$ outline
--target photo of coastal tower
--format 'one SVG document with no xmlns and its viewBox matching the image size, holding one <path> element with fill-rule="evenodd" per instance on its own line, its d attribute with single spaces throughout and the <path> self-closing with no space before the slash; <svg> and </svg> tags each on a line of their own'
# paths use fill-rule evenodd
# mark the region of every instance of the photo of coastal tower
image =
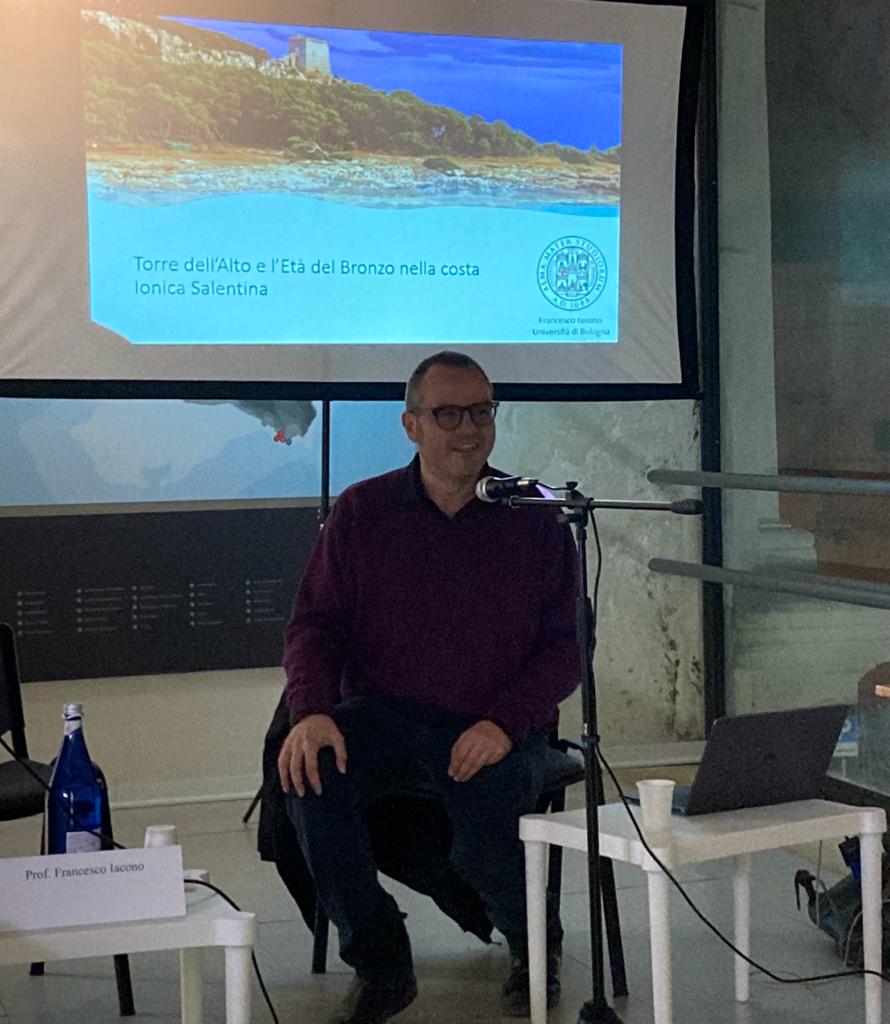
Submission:
<svg viewBox="0 0 890 1024">
<path fill-rule="evenodd" d="M 398 205 L 556 203 L 589 207 L 617 205 L 620 197 L 621 47 L 602 44 L 453 37 L 295 26 L 286 27 L 150 16 L 135 19 L 100 10 L 85 10 L 83 43 L 87 156 L 92 186 L 123 201 L 139 192 L 157 202 L 247 190 L 282 191 L 348 202 Z"/>
<path fill-rule="evenodd" d="M 570 338 L 617 343 L 621 216 L 623 47 L 615 43 L 424 34 L 308 25 L 284 25 L 145 15 L 135 18 L 94 8 L 81 13 L 91 318 L 132 344 L 416 344 L 420 342 L 540 343 L 541 319 L 568 310 L 582 317 Z"/>
</svg>

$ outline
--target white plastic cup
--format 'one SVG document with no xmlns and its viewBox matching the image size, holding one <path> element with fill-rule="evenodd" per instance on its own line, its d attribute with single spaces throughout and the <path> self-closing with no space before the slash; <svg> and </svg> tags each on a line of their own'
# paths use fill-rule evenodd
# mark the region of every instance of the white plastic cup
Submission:
<svg viewBox="0 0 890 1024">
<path fill-rule="evenodd" d="M 643 828 L 647 832 L 662 832 L 670 830 L 671 824 L 672 803 L 675 781 L 666 779 L 647 779 L 637 782 Z"/>
<path fill-rule="evenodd" d="M 147 827 L 145 833 L 144 847 L 149 848 L 173 846 L 177 844 L 176 830 L 176 826 L 171 824 L 161 824 Z"/>
</svg>

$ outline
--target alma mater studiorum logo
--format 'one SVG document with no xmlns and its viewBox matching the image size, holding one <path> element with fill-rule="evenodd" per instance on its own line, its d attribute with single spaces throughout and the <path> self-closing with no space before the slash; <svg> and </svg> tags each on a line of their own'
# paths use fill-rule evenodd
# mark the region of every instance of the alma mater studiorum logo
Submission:
<svg viewBox="0 0 890 1024">
<path fill-rule="evenodd" d="M 603 292 L 607 278 L 607 267 L 605 259 L 599 248 L 588 239 L 578 236 L 564 236 L 552 242 L 543 252 L 538 263 L 538 284 L 544 296 L 552 305 L 565 310 L 583 309 L 593 304 Z"/>
</svg>

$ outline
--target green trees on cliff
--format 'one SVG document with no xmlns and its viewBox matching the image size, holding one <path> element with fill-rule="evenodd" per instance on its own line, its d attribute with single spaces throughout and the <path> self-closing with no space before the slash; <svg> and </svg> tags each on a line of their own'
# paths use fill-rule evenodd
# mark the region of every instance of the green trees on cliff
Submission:
<svg viewBox="0 0 890 1024">
<path fill-rule="evenodd" d="M 574 164 L 617 163 L 617 153 L 604 156 L 594 149 L 587 152 L 553 143 L 541 144 L 499 120 L 489 124 L 476 114 L 468 117 L 452 109 L 427 103 L 407 91 L 397 90 L 390 94 L 341 79 L 270 77 L 248 66 L 193 63 L 176 65 L 94 29 L 84 40 L 87 144 L 96 146 L 189 144 L 198 147 L 245 146 L 282 152 L 297 158 L 316 158 L 353 151 L 418 156 L 485 156 L 508 157 L 549 156 Z"/>
</svg>

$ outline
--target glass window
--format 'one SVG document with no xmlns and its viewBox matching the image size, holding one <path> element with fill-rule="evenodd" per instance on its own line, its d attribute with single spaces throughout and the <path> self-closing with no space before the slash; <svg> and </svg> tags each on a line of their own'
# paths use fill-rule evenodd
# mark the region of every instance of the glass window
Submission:
<svg viewBox="0 0 890 1024">
<path fill-rule="evenodd" d="M 886 405 L 890 370 L 890 259 L 886 243 L 890 226 L 890 78 L 884 58 L 890 23 L 885 5 L 868 0 L 815 7 L 807 0 L 766 0 L 762 35 L 750 29 L 751 17 L 726 25 L 722 40 L 739 70 L 721 101 L 721 307 L 724 468 L 736 472 L 890 480 L 890 414 Z M 890 794 L 890 700 L 875 695 L 875 685 L 890 684 L 887 610 L 735 587 L 727 589 L 727 706 L 734 713 L 835 702 L 856 706 L 835 763 L 835 774 Z M 857 580 L 864 589 L 890 584 L 890 498 L 724 491 L 725 565 L 734 568 Z"/>
</svg>

